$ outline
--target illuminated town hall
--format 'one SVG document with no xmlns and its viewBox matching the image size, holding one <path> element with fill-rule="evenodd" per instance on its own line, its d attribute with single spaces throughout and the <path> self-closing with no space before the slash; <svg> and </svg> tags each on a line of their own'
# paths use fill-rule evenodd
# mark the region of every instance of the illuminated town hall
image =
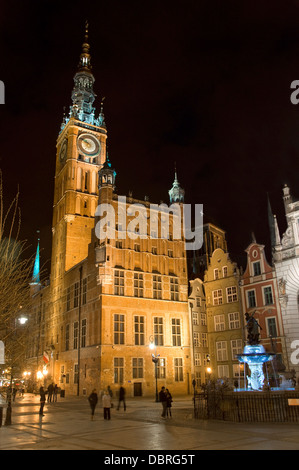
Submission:
<svg viewBox="0 0 299 470">
<path fill-rule="evenodd" d="M 193 253 L 193 260 L 186 249 L 184 237 L 176 237 L 177 222 L 174 212 L 157 210 L 158 229 L 154 231 L 149 219 L 153 205 L 146 196 L 143 201 L 134 199 L 131 192 L 125 196 L 116 193 L 116 179 L 122 177 L 114 166 L 117 156 L 108 155 L 107 132 L 102 99 L 95 107 L 94 78 L 91 65 L 87 27 L 71 96 L 72 103 L 68 114 L 64 116 L 57 142 L 52 229 L 52 249 L 50 281 L 43 284 L 35 273 L 31 286 L 33 305 L 31 315 L 31 333 L 27 355 L 27 367 L 35 373 L 44 372 L 44 385 L 52 382 L 71 395 L 91 394 L 92 389 L 103 390 L 110 386 L 114 392 L 124 385 L 128 396 L 154 396 L 162 386 L 167 386 L 176 395 L 190 394 L 210 378 L 225 378 L 244 387 L 244 368 L 237 359 L 246 341 L 244 312 L 254 313 L 264 327 L 260 338 L 266 348 L 274 348 L 283 366 L 289 368 L 286 352 L 283 324 L 275 274 L 265 261 L 263 247 L 254 240 L 247 250 L 247 268 L 244 274 L 229 257 L 224 231 L 210 222 L 203 225 L 203 247 Z M 114 227 L 108 227 L 108 236 L 101 238 L 97 232 L 100 215 L 96 210 L 100 205 L 112 208 L 115 214 Z M 175 170 L 173 186 L 168 190 L 169 204 L 176 203 L 182 212 L 184 193 Z M 146 236 L 141 236 L 140 227 L 136 225 L 132 235 L 133 207 L 142 207 Z M 162 231 L 162 221 L 168 215 L 169 231 L 165 237 Z M 262 293 L 253 305 L 252 296 L 259 288 Z"/>
<path fill-rule="evenodd" d="M 191 364 L 189 326 L 187 263 L 183 240 L 172 240 L 171 232 L 168 240 L 149 236 L 145 239 L 126 236 L 127 228 L 117 219 L 114 239 L 100 240 L 95 233 L 96 222 L 95 212 L 98 204 L 109 204 L 117 210 L 118 198 L 115 189 L 116 172 L 109 160 L 107 149 L 107 134 L 102 103 L 98 114 L 93 106 L 95 98 L 93 89 L 94 79 L 91 69 L 87 30 L 78 67 L 75 77 L 69 116 L 64 118 L 57 141 L 56 164 L 52 232 L 52 255 L 50 283 L 45 287 L 36 282 L 32 284 L 34 299 L 34 316 L 39 327 L 35 329 L 28 354 L 29 363 L 41 369 L 47 367 L 47 380 L 54 382 L 71 394 L 89 393 L 94 388 L 103 390 L 109 385 L 113 390 L 124 384 L 129 396 L 147 395 L 154 394 L 157 381 L 159 386 L 166 383 L 178 393 L 188 393 L 191 381 Z M 140 203 L 149 211 L 150 201 L 136 201 L 129 194 L 122 209 L 127 212 L 129 205 Z M 176 178 L 169 197 L 183 200 L 183 192 Z M 128 225 L 132 217 L 129 213 L 126 220 Z M 152 354 L 156 355 L 157 362 L 155 366 Z M 170 232 L 173 225 L 170 218 Z"/>
</svg>

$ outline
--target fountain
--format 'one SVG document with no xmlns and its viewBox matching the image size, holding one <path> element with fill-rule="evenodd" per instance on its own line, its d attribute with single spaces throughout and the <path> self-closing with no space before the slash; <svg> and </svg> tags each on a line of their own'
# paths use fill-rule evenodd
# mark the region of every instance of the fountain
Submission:
<svg viewBox="0 0 299 470">
<path fill-rule="evenodd" d="M 262 345 L 256 344 L 258 345 L 246 345 L 244 349 L 243 354 L 237 356 L 239 361 L 243 363 L 247 363 L 249 367 L 251 374 L 250 376 L 247 376 L 248 383 L 251 389 L 257 391 L 262 390 L 264 386 L 264 382 L 265 378 L 263 370 L 263 365 L 264 363 L 272 360 L 275 354 L 273 353 L 267 353 Z"/>
<path fill-rule="evenodd" d="M 247 376 L 248 383 L 251 389 L 256 391 L 263 390 L 265 378 L 263 368 L 264 363 L 271 361 L 275 355 L 274 353 L 270 353 L 266 352 L 264 347 L 259 344 L 259 332 L 258 328 L 260 326 L 254 317 L 254 312 L 251 316 L 246 312 L 245 317 L 247 322 L 246 325 L 248 332 L 248 344 L 244 348 L 243 353 L 237 356 L 238 360 L 243 363 L 247 363 L 249 367 L 251 374 L 250 376 Z"/>
</svg>

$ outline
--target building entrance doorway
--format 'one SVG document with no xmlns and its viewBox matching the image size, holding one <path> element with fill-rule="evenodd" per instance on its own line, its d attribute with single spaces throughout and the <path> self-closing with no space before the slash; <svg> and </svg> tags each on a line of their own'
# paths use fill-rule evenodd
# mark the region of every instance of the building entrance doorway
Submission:
<svg viewBox="0 0 299 470">
<path fill-rule="evenodd" d="M 142 396 L 142 383 L 134 383 L 134 397 L 137 396 Z"/>
</svg>

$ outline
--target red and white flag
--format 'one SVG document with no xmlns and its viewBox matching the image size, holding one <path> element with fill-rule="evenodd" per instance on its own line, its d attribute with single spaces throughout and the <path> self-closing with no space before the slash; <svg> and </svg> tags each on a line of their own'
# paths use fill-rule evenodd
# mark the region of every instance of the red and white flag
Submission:
<svg viewBox="0 0 299 470">
<path fill-rule="evenodd" d="M 46 364 L 49 362 L 49 357 L 46 351 L 44 351 L 43 355 L 43 359 Z"/>
</svg>

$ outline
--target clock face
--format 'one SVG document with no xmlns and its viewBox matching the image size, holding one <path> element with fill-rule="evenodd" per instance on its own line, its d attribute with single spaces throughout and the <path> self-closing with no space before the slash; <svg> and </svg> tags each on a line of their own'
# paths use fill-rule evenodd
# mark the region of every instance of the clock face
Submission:
<svg viewBox="0 0 299 470">
<path fill-rule="evenodd" d="M 94 157 L 98 155 L 100 151 L 100 143 L 98 139 L 94 136 L 90 134 L 81 134 L 78 138 L 77 144 L 78 146 L 78 150 L 85 155 L 89 156 Z"/>
<path fill-rule="evenodd" d="M 61 146 L 60 151 L 59 158 L 60 156 L 60 161 L 63 162 L 66 160 L 67 152 L 67 140 L 64 140 L 64 141 Z"/>
</svg>

